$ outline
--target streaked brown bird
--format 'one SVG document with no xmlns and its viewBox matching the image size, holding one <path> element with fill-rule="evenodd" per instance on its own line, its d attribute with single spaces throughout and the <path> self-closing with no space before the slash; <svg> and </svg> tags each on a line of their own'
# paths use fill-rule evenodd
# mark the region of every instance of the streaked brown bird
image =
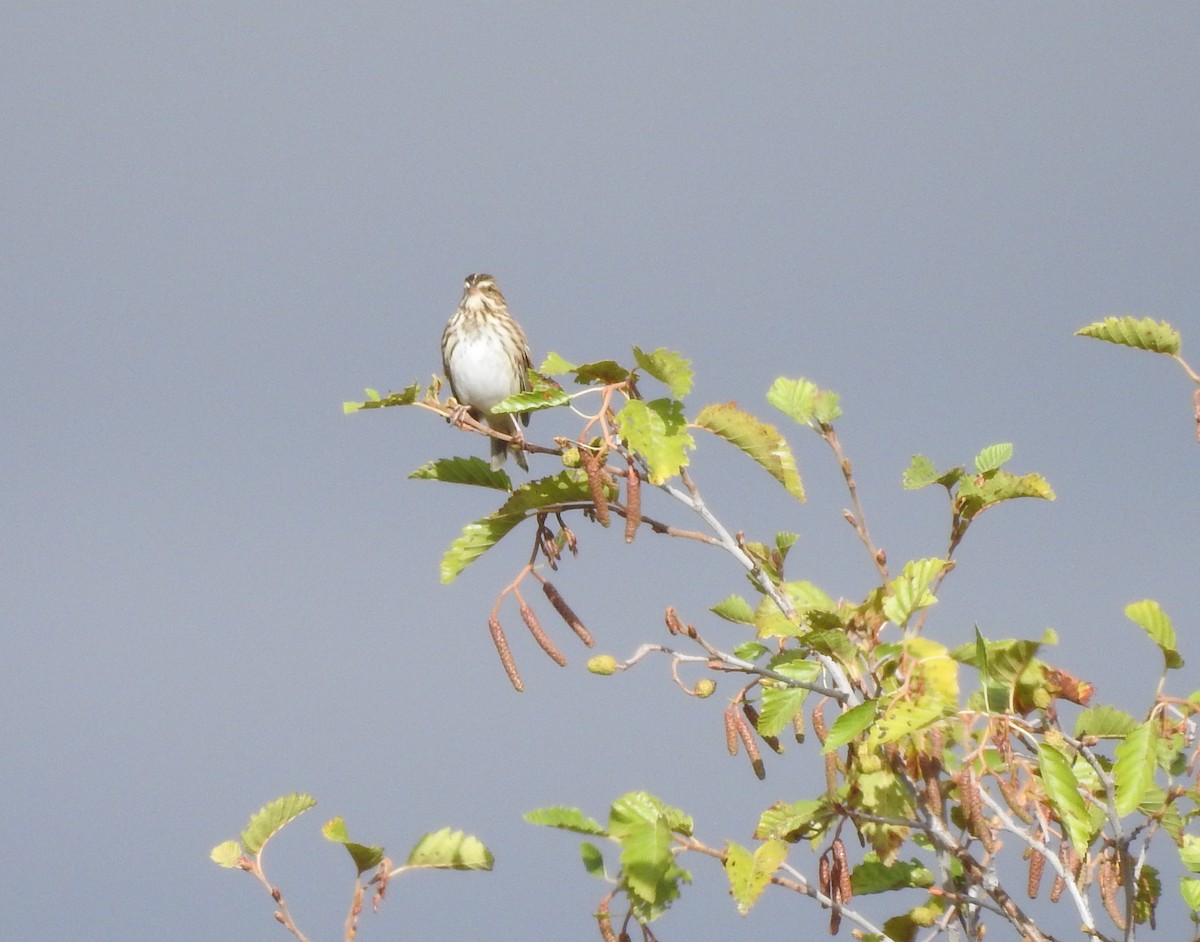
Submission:
<svg viewBox="0 0 1200 942">
<path fill-rule="evenodd" d="M 462 300 L 444 328 L 441 344 L 443 368 L 461 412 L 457 417 L 460 422 L 463 413 L 519 440 L 523 437 L 515 414 L 491 414 L 492 407 L 510 396 L 529 389 L 527 371 L 532 366 L 530 349 L 524 331 L 509 312 L 504 298 L 490 274 L 471 274 L 465 279 Z M 522 470 L 528 470 L 526 458 L 519 445 L 510 446 L 498 439 L 491 438 L 491 468 L 499 471 L 510 448 Z M 530 414 L 520 413 L 520 421 L 527 426 Z"/>
</svg>

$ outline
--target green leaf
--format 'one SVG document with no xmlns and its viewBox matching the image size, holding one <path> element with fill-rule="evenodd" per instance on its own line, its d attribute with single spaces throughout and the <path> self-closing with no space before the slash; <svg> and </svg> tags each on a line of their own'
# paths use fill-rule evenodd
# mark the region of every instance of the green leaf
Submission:
<svg viewBox="0 0 1200 942">
<path fill-rule="evenodd" d="M 359 875 L 378 866 L 384 855 L 384 848 L 377 846 L 371 846 L 350 842 L 343 818 L 339 816 L 332 819 L 322 827 L 322 834 L 332 842 L 342 844 L 347 850 L 356 866 Z"/>
<path fill-rule="evenodd" d="M 733 842 L 727 843 L 724 867 L 730 886 L 730 890 L 741 915 L 746 915 L 757 901 L 772 876 L 787 857 L 787 846 L 782 840 L 772 839 L 759 846 L 752 855 L 747 849 Z"/>
<path fill-rule="evenodd" d="M 803 649 L 788 649 L 773 656 L 766 666 L 770 669 L 792 680 L 807 683 L 815 682 L 820 675 L 822 668 L 819 662 L 808 659 L 809 652 Z"/>
<path fill-rule="evenodd" d="M 550 375 L 561 375 L 576 371 L 578 368 L 576 364 L 572 363 L 554 352 L 549 352 L 542 363 L 538 368 L 538 372 Z"/>
<path fill-rule="evenodd" d="M 315 806 L 316 802 L 311 796 L 300 793 L 294 793 L 266 804 L 252 816 L 246 828 L 241 835 L 242 843 L 249 855 L 258 855 L 268 840 L 284 826 L 304 812 Z"/>
<path fill-rule="evenodd" d="M 828 424 L 841 416 L 838 394 L 823 390 L 808 380 L 779 377 L 774 382 L 767 394 L 767 402 L 800 424 L 812 425 L 813 423 Z"/>
<path fill-rule="evenodd" d="M 592 843 L 585 841 L 580 844 L 581 857 L 586 870 L 589 874 L 602 880 L 607 880 L 603 856 L 602 852 Z"/>
<path fill-rule="evenodd" d="M 827 825 L 836 818 L 836 814 L 824 801 L 812 800 L 803 800 L 788 804 L 776 803 L 761 814 L 753 836 L 759 840 L 774 838 L 793 841 L 815 837 L 824 831 Z"/>
<path fill-rule="evenodd" d="M 1136 720 L 1128 713 L 1111 706 L 1100 706 L 1083 710 L 1076 719 L 1073 734 L 1077 740 L 1086 737 L 1107 738 L 1122 738 L 1138 727 Z"/>
<path fill-rule="evenodd" d="M 625 882 L 633 899 L 641 901 L 650 915 L 656 915 L 672 900 L 678 896 L 680 883 L 688 879 L 688 875 L 677 866 L 672 851 L 671 832 L 690 834 L 692 830 L 692 819 L 678 809 L 672 808 L 646 792 L 631 792 L 618 799 L 611 807 L 608 831 L 610 836 L 621 844 L 621 864 Z"/>
<path fill-rule="evenodd" d="M 628 792 L 611 805 L 608 834 L 618 840 L 627 828 L 635 826 L 637 822 L 647 822 L 660 819 L 665 820 L 670 830 L 690 837 L 693 831 L 693 819 L 681 810 L 665 803 L 652 794 L 642 791 Z"/>
<path fill-rule="evenodd" d="M 777 429 L 728 403 L 705 406 L 695 420 L 695 424 L 710 431 L 739 448 L 759 464 L 791 494 L 803 503 L 805 499 L 804 490 L 790 446 Z"/>
<path fill-rule="evenodd" d="M 242 848 L 238 842 L 230 840 L 222 843 L 214 847 L 210 854 L 210 858 L 219 865 L 225 868 L 237 868 L 242 857 Z"/>
<path fill-rule="evenodd" d="M 768 653 L 770 649 L 758 642 L 754 641 L 749 641 L 735 646 L 732 652 L 733 656 L 749 662 L 753 662 Z"/>
<path fill-rule="evenodd" d="M 1128 316 L 1111 316 L 1076 331 L 1076 336 L 1083 336 L 1158 353 L 1178 355 L 1181 345 L 1180 335 L 1169 323 L 1148 318 L 1139 319 Z"/>
<path fill-rule="evenodd" d="M 1070 840 L 1081 857 L 1085 857 L 1091 837 L 1091 825 L 1086 804 L 1079 790 L 1079 784 L 1070 764 L 1060 751 L 1045 743 L 1038 745 L 1039 769 L 1045 790 Z"/>
<path fill-rule="evenodd" d="M 800 687 L 766 686 L 763 690 L 758 720 L 756 726 L 759 733 L 764 736 L 776 736 L 791 725 L 795 715 L 802 710 L 809 691 Z M 821 665 L 813 664 L 819 670 Z"/>
<path fill-rule="evenodd" d="M 650 375 L 667 385 L 674 398 L 681 399 L 690 392 L 693 384 L 693 372 L 690 361 L 684 358 L 678 353 L 661 347 L 647 354 L 634 345 L 633 352 L 638 365 Z"/>
<path fill-rule="evenodd" d="M 1185 877 L 1180 878 L 1180 888 L 1182 897 L 1186 905 L 1194 912 L 1200 912 L 1200 879 L 1193 877 Z"/>
<path fill-rule="evenodd" d="M 570 397 L 557 382 L 530 369 L 531 388 L 527 391 L 521 392 L 508 397 L 490 408 L 493 414 L 522 413 L 544 410 L 569 404 Z"/>
<path fill-rule="evenodd" d="M 903 626 L 915 612 L 935 604 L 937 600 L 929 588 L 938 575 L 944 570 L 947 564 L 945 560 L 933 558 L 907 561 L 900 576 L 888 583 L 889 594 L 883 601 L 883 614 L 897 626 Z"/>
<path fill-rule="evenodd" d="M 608 833 L 603 826 L 577 808 L 558 806 L 548 806 L 528 812 L 523 816 L 525 821 L 532 824 L 563 829 L 586 835 L 603 836 Z"/>
<path fill-rule="evenodd" d="M 933 484 L 939 484 L 949 490 L 960 481 L 965 474 L 965 470 L 962 466 L 952 468 L 944 472 L 938 472 L 931 460 L 921 454 L 913 456 L 909 467 L 902 476 L 902 482 L 905 490 L 913 490 L 920 489 Z"/>
<path fill-rule="evenodd" d="M 710 611 L 722 618 L 731 622 L 750 625 L 754 623 L 754 611 L 743 598 L 735 594 L 732 594 L 721 602 L 711 607 Z"/>
<path fill-rule="evenodd" d="M 870 852 L 863 861 L 852 869 L 852 887 L 855 896 L 875 894 L 909 888 L 924 888 L 933 885 L 934 875 L 916 857 L 910 861 L 897 861 L 889 865 L 881 862 L 876 854 Z"/>
<path fill-rule="evenodd" d="M 374 389 L 365 389 L 367 401 L 361 402 L 348 401 L 343 403 L 344 414 L 349 414 L 364 409 L 409 405 L 415 403 L 422 389 L 422 384 L 415 383 L 399 392 L 390 394 L 382 399 Z"/>
<path fill-rule="evenodd" d="M 552 511 L 567 503 L 592 500 L 583 471 L 568 469 L 552 476 L 531 481 L 521 486 L 491 515 L 467 525 L 460 536 L 454 541 L 444 555 L 441 564 L 441 583 L 446 584 L 454 581 L 461 572 L 524 520 L 542 510 Z"/>
<path fill-rule="evenodd" d="M 628 447 L 643 456 L 649 466 L 651 483 L 659 485 L 678 474 L 681 468 L 688 464 L 687 450 L 694 447 L 694 440 L 688 432 L 682 404 L 674 399 L 658 399 L 653 401 L 629 400 L 616 415 L 621 439 Z"/>
<path fill-rule="evenodd" d="M 405 865 L 411 867 L 462 870 L 491 870 L 495 861 L 491 853 L 477 838 L 447 827 L 424 835 L 413 848 Z"/>
<path fill-rule="evenodd" d="M 651 822 L 643 822 L 628 831 L 622 839 L 620 859 L 625 880 L 634 895 L 649 904 L 658 904 L 673 896 L 670 876 L 674 863 L 671 847 L 670 830 L 661 818 Z"/>
<path fill-rule="evenodd" d="M 874 700 L 868 700 L 841 714 L 830 729 L 827 740 L 821 752 L 828 754 L 852 740 L 870 726 L 877 719 L 879 703 Z"/>
<path fill-rule="evenodd" d="M 930 726 L 946 715 L 948 711 L 945 705 L 931 698 L 922 698 L 916 701 L 896 700 L 876 720 L 872 726 L 869 742 L 872 747 L 896 741 L 916 731 Z"/>
<path fill-rule="evenodd" d="M 612 359 L 578 365 L 575 369 L 574 381 L 583 385 L 608 385 L 626 382 L 630 376 L 630 371 Z"/>
<path fill-rule="evenodd" d="M 923 455 L 918 454 L 913 456 L 910 465 L 905 471 L 902 477 L 902 482 L 905 489 L 910 490 L 921 489 L 938 481 L 938 472 L 932 461 Z"/>
<path fill-rule="evenodd" d="M 501 490 L 507 492 L 512 490 L 512 481 L 505 472 L 491 470 L 489 463 L 478 457 L 436 459 L 411 472 L 408 478 L 440 481 L 444 483 L 464 484 Z"/>
<path fill-rule="evenodd" d="M 1200 872 L 1200 836 L 1192 834 L 1184 834 L 1179 849 L 1181 863 L 1191 872 L 1195 873 Z"/>
<path fill-rule="evenodd" d="M 965 477 L 960 481 L 954 507 L 965 519 L 972 519 L 990 507 L 1007 500 L 1022 498 L 1055 499 L 1055 495 L 1048 483 L 1041 475 L 1034 473 L 1018 476 L 1002 470 L 994 470 L 975 477 Z"/>
<path fill-rule="evenodd" d="M 1124 615 L 1143 628 L 1163 653 L 1166 668 L 1175 669 L 1184 666 L 1184 661 L 1176 646 L 1176 637 L 1171 620 L 1155 601 L 1147 599 L 1127 605 Z"/>
<path fill-rule="evenodd" d="M 1137 809 L 1154 779 L 1157 739 L 1153 721 L 1140 725 L 1116 746 L 1112 774 L 1115 785 L 1115 804 L 1118 814 L 1124 817 Z"/>
<path fill-rule="evenodd" d="M 981 474 L 998 469 L 1012 457 L 1014 446 L 1010 443 L 1002 443 L 989 446 L 983 449 L 975 459 L 976 472 Z"/>
</svg>

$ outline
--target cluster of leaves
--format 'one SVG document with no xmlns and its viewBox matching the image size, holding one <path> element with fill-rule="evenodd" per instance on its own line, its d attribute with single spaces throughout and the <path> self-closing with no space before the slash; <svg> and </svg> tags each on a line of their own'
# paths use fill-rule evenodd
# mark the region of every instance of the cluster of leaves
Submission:
<svg viewBox="0 0 1200 942">
<path fill-rule="evenodd" d="M 1068 900 L 1085 932 L 1096 939 L 1134 938 L 1137 926 L 1154 923 L 1163 894 L 1158 872 L 1149 859 L 1152 842 L 1165 837 L 1189 873 L 1200 874 L 1197 712 L 1200 692 L 1182 698 L 1165 693 L 1167 674 L 1183 665 L 1169 617 L 1151 600 L 1132 603 L 1126 613 L 1162 651 L 1163 677 L 1151 702 L 1138 715 L 1093 702 L 1093 686 L 1043 659 L 1054 633 L 1035 639 L 975 639 L 953 647 L 928 636 L 926 623 L 964 537 L 984 512 L 1016 498 L 1054 499 L 1052 488 L 1039 474 L 1010 472 L 1011 444 L 989 445 L 972 462 L 942 470 L 918 454 L 902 476 L 905 489 L 941 488 L 948 500 L 947 539 L 940 551 L 893 569 L 871 536 L 852 471 L 833 425 L 841 415 L 838 396 L 805 379 L 779 378 L 766 395 L 770 405 L 832 449 L 852 504 L 845 514 L 879 576 L 856 600 L 835 600 L 818 586 L 785 573 L 795 534 L 785 531 L 758 542 L 729 529 L 708 510 L 689 468 L 697 430 L 705 430 L 743 451 L 799 502 L 806 496 L 791 444 L 777 428 L 729 402 L 690 411 L 683 403 L 693 384 L 690 364 L 675 352 L 634 348 L 632 366 L 608 360 L 576 364 L 552 354 L 532 377 L 532 390 L 496 406 L 497 413 L 569 407 L 584 419 L 577 437 L 522 448 L 557 458 L 556 471 L 518 486 L 477 459 L 445 458 L 417 469 L 415 478 L 497 489 L 506 495 L 497 510 L 466 527 L 442 558 L 442 580 L 450 583 L 473 561 L 528 522 L 531 554 L 491 611 L 489 624 L 513 686 L 522 686 L 497 617 L 501 601 L 512 594 L 540 645 L 563 664 L 518 589 L 524 578 L 539 580 L 559 615 L 580 634 L 578 620 L 543 575 L 577 546 L 569 515 L 607 527 L 614 516 L 624 520 L 626 541 L 645 528 L 658 535 L 695 540 L 727 553 L 746 574 L 749 595 L 733 594 L 711 606 L 712 615 L 745 628 L 743 643 L 723 651 L 668 609 L 667 628 L 683 647 L 649 642 L 624 663 L 606 654 L 591 661 L 595 673 L 612 674 L 664 655 L 680 688 L 701 699 L 714 693 L 717 677 L 739 679 L 723 715 L 730 752 L 745 751 L 756 775 L 766 774 L 760 747 L 782 752 L 786 733 L 803 745 L 812 727 L 826 771 L 824 792 L 771 806 L 758 817 L 753 848 L 732 842 L 713 847 L 696 838 L 690 817 L 654 796 L 634 792 L 614 802 L 606 827 L 573 808 L 541 808 L 529 821 L 583 834 L 582 856 L 587 871 L 611 883 L 596 916 L 605 941 L 637 924 L 645 938 L 691 877 L 677 862 L 687 852 L 720 859 L 739 910 L 749 911 L 768 885 L 801 894 L 830 910 L 832 931 L 848 919 L 860 938 L 905 941 L 955 928 L 962 938 L 982 939 L 989 921 L 1004 921 L 1029 940 L 1051 939 L 1002 879 L 1001 861 L 1021 852 L 1028 862 L 1027 896 L 1037 898 L 1045 869 L 1053 873 L 1050 901 Z M 1111 317 L 1079 333 L 1173 357 L 1200 384 L 1179 353 L 1179 337 L 1168 324 Z M 384 397 L 372 392 L 345 411 L 409 405 L 452 416 L 436 382 Z M 642 483 L 704 522 L 704 531 L 685 529 L 644 511 Z M 894 900 L 883 920 L 872 919 L 853 900 L 869 894 Z M 1187 876 L 1180 888 L 1191 912 L 1200 912 L 1200 876 Z M 619 847 L 615 868 L 609 869 L 593 838 L 605 838 Z M 678 678 L 681 664 L 712 672 L 690 687 Z M 647 400 L 640 390 L 648 378 L 661 382 L 667 393 Z M 1071 725 L 1060 714 L 1063 702 L 1078 705 Z M 598 396 L 598 407 L 580 412 L 584 396 Z M 584 388 L 568 394 L 555 375 Z"/>
<path fill-rule="evenodd" d="M 368 889 L 374 887 L 373 907 L 376 911 L 384 898 L 389 881 L 404 872 L 420 869 L 492 870 L 493 856 L 477 838 L 449 828 L 424 834 L 412 848 L 404 864 L 395 867 L 381 846 L 363 844 L 351 841 L 342 817 L 336 817 L 323 824 L 322 833 L 327 840 L 345 847 L 356 870 L 356 881 L 345 926 L 345 941 L 351 942 L 357 932 L 358 923 Z M 289 911 L 281 889 L 267 879 L 263 866 L 263 854 L 268 843 L 282 828 L 316 805 L 316 800 L 307 794 L 294 793 L 269 802 L 251 817 L 239 840 L 229 840 L 214 847 L 210 858 L 220 866 L 249 872 L 264 886 L 276 904 L 275 918 L 301 942 L 308 942 Z M 364 882 L 363 878 L 372 871 L 375 876 Z"/>
</svg>

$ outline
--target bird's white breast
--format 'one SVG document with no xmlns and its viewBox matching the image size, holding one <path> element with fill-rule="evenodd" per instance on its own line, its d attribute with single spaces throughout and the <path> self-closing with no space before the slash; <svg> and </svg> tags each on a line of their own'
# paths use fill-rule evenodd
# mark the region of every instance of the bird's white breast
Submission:
<svg viewBox="0 0 1200 942">
<path fill-rule="evenodd" d="M 509 357 L 493 331 L 484 330 L 459 340 L 449 358 L 449 370 L 454 378 L 454 393 L 460 402 L 482 410 L 489 410 L 496 404 L 519 391 L 519 377 L 515 374 Z"/>
</svg>

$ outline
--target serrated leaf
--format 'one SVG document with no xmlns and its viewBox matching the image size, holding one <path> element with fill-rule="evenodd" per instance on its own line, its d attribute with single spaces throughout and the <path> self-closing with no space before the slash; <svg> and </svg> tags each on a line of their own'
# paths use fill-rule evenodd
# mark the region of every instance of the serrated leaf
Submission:
<svg viewBox="0 0 1200 942">
<path fill-rule="evenodd" d="M 618 840 L 628 828 L 636 826 L 638 822 L 646 822 L 660 819 L 665 820 L 671 831 L 690 836 L 693 830 L 693 819 L 683 811 L 667 804 L 648 792 L 636 791 L 627 793 L 616 800 L 611 807 L 608 834 Z"/>
<path fill-rule="evenodd" d="M 757 641 L 749 641 L 735 646 L 732 653 L 734 657 L 750 662 L 754 662 L 766 654 L 771 650 Z"/>
<path fill-rule="evenodd" d="M 476 838 L 463 832 L 446 827 L 423 836 L 410 852 L 406 865 L 410 867 L 462 870 L 492 870 L 495 859 L 485 845 Z"/>
<path fill-rule="evenodd" d="M 1154 779 L 1157 739 L 1153 722 L 1148 722 L 1140 725 L 1123 739 L 1116 747 L 1112 772 L 1115 788 L 1115 804 L 1118 814 L 1122 816 L 1128 815 L 1137 809 Z"/>
<path fill-rule="evenodd" d="M 961 467 L 952 468 L 944 472 L 938 472 L 932 461 L 923 455 L 918 454 L 913 456 L 909 466 L 905 471 L 902 477 L 902 484 L 906 490 L 913 490 L 920 489 L 933 484 L 939 484 L 948 489 L 952 488 L 965 475 L 965 469 Z"/>
<path fill-rule="evenodd" d="M 266 804 L 252 816 L 246 828 L 241 835 L 241 840 L 248 854 L 257 855 L 268 840 L 284 826 L 304 812 L 315 806 L 316 800 L 306 794 L 294 793 Z"/>
<path fill-rule="evenodd" d="M 650 375 L 667 385 L 673 398 L 681 399 L 690 392 L 693 384 L 693 371 L 691 367 L 691 361 L 686 359 L 676 352 L 660 347 L 649 353 L 646 353 L 634 345 L 633 352 L 638 365 Z"/>
<path fill-rule="evenodd" d="M 607 834 L 605 828 L 595 820 L 585 815 L 580 809 L 562 806 L 548 806 L 528 812 L 523 816 L 525 821 L 532 824 L 563 829 L 586 835 L 603 836 Z"/>
<path fill-rule="evenodd" d="M 1193 834 L 1184 834 L 1178 850 L 1181 862 L 1189 871 L 1195 873 L 1200 872 L 1200 836 Z"/>
<path fill-rule="evenodd" d="M 528 413 L 558 407 L 570 403 L 570 397 L 557 382 L 532 370 L 528 370 L 531 389 L 512 395 L 491 407 L 492 414 Z"/>
<path fill-rule="evenodd" d="M 828 807 L 827 802 L 815 800 L 803 800 L 788 804 L 777 803 L 762 813 L 754 832 L 755 839 L 762 840 L 777 838 L 792 841 L 813 837 L 822 832 L 829 821 L 836 817 L 836 813 Z"/>
<path fill-rule="evenodd" d="M 1143 628 L 1163 653 L 1165 665 L 1168 669 L 1181 668 L 1185 663 L 1177 649 L 1176 635 L 1171 621 L 1156 601 L 1147 599 L 1127 605 L 1124 615 Z"/>
<path fill-rule="evenodd" d="M 764 688 L 756 728 L 762 736 L 776 736 L 791 725 L 796 714 L 802 710 L 809 691 L 800 687 L 769 686 Z"/>
<path fill-rule="evenodd" d="M 803 682 L 815 682 L 823 669 L 818 661 L 808 659 L 809 652 L 803 649 L 790 649 L 779 653 L 772 657 L 766 666 L 771 670 L 792 680 Z"/>
<path fill-rule="evenodd" d="M 695 424 L 710 431 L 739 448 L 760 465 L 792 495 L 802 502 L 806 499 L 793 454 L 785 438 L 772 426 L 739 409 L 731 403 L 706 406 L 696 417 Z"/>
<path fill-rule="evenodd" d="M 915 612 L 935 604 L 937 599 L 928 588 L 946 566 L 946 561 L 934 558 L 906 562 L 901 575 L 888 583 L 888 594 L 882 605 L 883 614 L 896 625 L 903 626 Z"/>
<path fill-rule="evenodd" d="M 829 730 L 827 739 L 822 749 L 822 753 L 827 754 L 848 743 L 869 727 L 877 719 L 879 704 L 874 700 L 868 700 L 841 714 Z"/>
<path fill-rule="evenodd" d="M 767 402 L 800 424 L 811 425 L 815 423 L 828 424 L 840 417 L 841 413 L 838 394 L 823 390 L 810 381 L 803 379 L 791 379 L 780 377 L 775 380 L 767 394 Z"/>
<path fill-rule="evenodd" d="M 1158 353 L 1178 355 L 1181 345 L 1180 334 L 1168 323 L 1147 317 L 1140 319 L 1129 316 L 1111 316 L 1075 331 L 1077 336 L 1083 336 Z"/>
<path fill-rule="evenodd" d="M 607 880 L 603 856 L 602 852 L 592 843 L 585 841 L 580 844 L 581 858 L 587 872 L 598 879 Z"/>
<path fill-rule="evenodd" d="M 725 599 L 713 606 L 709 610 L 720 617 L 731 622 L 750 625 L 754 623 L 754 611 L 743 598 L 735 594 L 732 594 Z"/>
<path fill-rule="evenodd" d="M 628 447 L 642 456 L 649 466 L 651 483 L 659 485 L 678 474 L 681 468 L 688 464 L 687 450 L 694 447 L 694 440 L 688 432 L 682 404 L 674 399 L 659 399 L 651 401 L 629 400 L 616 415 L 621 439 Z"/>
<path fill-rule="evenodd" d="M 873 748 L 887 743 L 894 742 L 919 730 L 929 727 L 946 715 L 947 711 L 944 705 L 930 698 L 923 698 L 917 701 L 898 700 L 889 705 L 879 717 L 872 723 L 868 743 L 869 747 Z"/>
<path fill-rule="evenodd" d="M 1180 878 L 1180 889 L 1182 897 L 1186 905 L 1194 912 L 1200 912 L 1200 879 L 1192 877 L 1185 876 Z"/>
<path fill-rule="evenodd" d="M 903 487 L 908 490 L 914 490 L 923 488 L 936 482 L 938 478 L 938 472 L 932 461 L 923 455 L 918 454 L 913 456 L 909 466 L 903 474 L 902 479 Z"/>
<path fill-rule="evenodd" d="M 364 391 L 368 399 L 363 402 L 343 402 L 344 415 L 365 409 L 410 405 L 416 402 L 423 386 L 418 383 L 414 383 L 399 392 L 389 394 L 387 397 L 381 397 L 377 391 L 368 388 Z"/>
<path fill-rule="evenodd" d="M 1009 443 L 1001 443 L 985 447 L 975 459 L 976 472 L 980 474 L 997 469 L 1010 460 L 1013 454 L 1013 445 Z"/>
<path fill-rule="evenodd" d="M 1038 747 L 1038 763 L 1044 789 L 1071 842 L 1081 857 L 1086 855 L 1091 836 L 1091 824 L 1086 804 L 1079 790 L 1078 781 L 1067 759 L 1056 748 L 1042 742 Z"/>
<path fill-rule="evenodd" d="M 987 509 L 1004 501 L 1019 498 L 1055 499 L 1055 494 L 1045 478 L 1035 473 L 1018 476 L 1002 470 L 996 470 L 974 477 L 965 477 L 960 481 L 954 507 L 965 519 L 972 519 Z"/>
<path fill-rule="evenodd" d="M 1104 705 L 1081 711 L 1076 720 L 1073 733 L 1075 739 L 1081 739 L 1085 737 L 1108 738 L 1122 738 L 1138 727 L 1137 721 L 1128 713 L 1111 706 Z"/>
<path fill-rule="evenodd" d="M 625 367 L 613 360 L 603 360 L 579 365 L 574 368 L 574 381 L 583 385 L 606 385 L 622 383 L 629 379 L 630 371 Z"/>
<path fill-rule="evenodd" d="M 670 831 L 664 820 L 659 819 L 652 822 L 643 822 L 626 833 L 621 842 L 620 859 L 625 880 L 631 892 L 645 902 L 653 905 L 663 901 L 671 895 L 671 882 L 669 877 L 674 863 L 671 847 Z"/>
<path fill-rule="evenodd" d="M 585 476 L 580 470 L 568 469 L 555 475 L 528 482 L 514 491 L 501 507 L 486 517 L 467 525 L 443 556 L 440 569 L 442 584 L 452 583 L 462 571 L 525 519 L 541 510 L 551 511 L 565 503 L 592 500 Z"/>
<path fill-rule="evenodd" d="M 489 463 L 478 457 L 456 457 L 435 460 L 423 465 L 409 474 L 410 479 L 436 480 L 445 483 L 465 484 L 500 490 L 507 492 L 512 490 L 512 481 L 504 471 L 493 471 L 490 467 Z"/>
<path fill-rule="evenodd" d="M 359 875 L 378 866 L 384 855 L 383 847 L 364 845 L 350 841 L 344 821 L 340 816 L 329 820 L 322 828 L 322 835 L 332 842 L 343 844 L 356 866 Z"/>
<path fill-rule="evenodd" d="M 577 365 L 567 360 L 555 352 L 549 352 L 541 364 L 538 368 L 539 373 L 550 375 L 560 375 L 573 372 L 578 369 Z"/>
<path fill-rule="evenodd" d="M 934 875 L 919 860 L 897 861 L 889 865 L 880 861 L 876 855 L 871 852 L 866 859 L 854 867 L 852 873 L 852 888 L 855 896 L 875 894 L 909 888 L 923 888 L 931 886 L 934 881 Z"/>
<path fill-rule="evenodd" d="M 757 901 L 772 876 L 787 856 L 787 846 L 783 841 L 772 839 L 761 845 L 752 854 L 745 848 L 733 842 L 727 842 L 724 868 L 739 914 L 746 915 Z"/>
<path fill-rule="evenodd" d="M 939 643 L 923 637 L 914 637 L 903 640 L 903 647 L 910 660 L 908 683 L 922 690 L 924 698 L 946 709 L 956 709 L 959 689 L 957 663 L 951 656 L 947 648 Z"/>
<path fill-rule="evenodd" d="M 210 854 L 210 858 L 219 865 L 225 868 L 234 868 L 238 866 L 242 856 L 242 848 L 238 841 L 229 840 L 214 847 Z"/>
</svg>

